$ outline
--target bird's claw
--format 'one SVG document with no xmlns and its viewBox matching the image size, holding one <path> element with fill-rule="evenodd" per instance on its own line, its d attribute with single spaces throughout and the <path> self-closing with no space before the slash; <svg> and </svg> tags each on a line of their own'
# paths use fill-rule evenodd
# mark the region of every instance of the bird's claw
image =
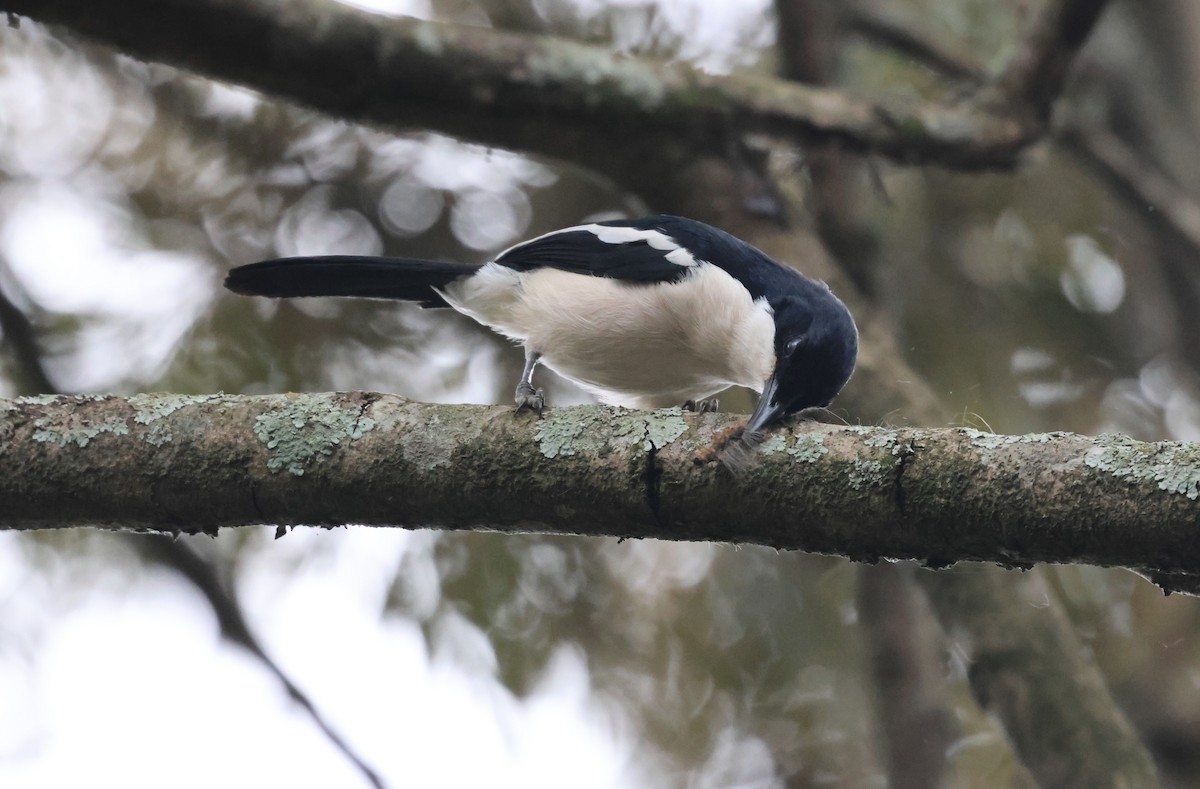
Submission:
<svg viewBox="0 0 1200 789">
<path fill-rule="evenodd" d="M 522 381 L 518 386 L 515 393 L 516 411 L 519 414 L 522 410 L 529 409 L 541 416 L 545 406 L 545 401 L 544 390 L 540 389 L 535 389 L 532 385 Z"/>
<path fill-rule="evenodd" d="M 708 413 L 716 413 L 719 408 L 719 398 L 713 398 L 699 401 L 689 399 L 683 403 L 682 409 L 686 411 L 691 411 L 699 414 Z"/>
</svg>

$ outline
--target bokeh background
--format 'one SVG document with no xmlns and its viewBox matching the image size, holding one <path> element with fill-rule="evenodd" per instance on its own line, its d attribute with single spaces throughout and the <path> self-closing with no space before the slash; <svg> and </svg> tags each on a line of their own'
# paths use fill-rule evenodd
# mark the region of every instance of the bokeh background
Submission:
<svg viewBox="0 0 1200 789">
<path fill-rule="evenodd" d="M 480 262 L 517 240 L 569 224 L 654 210 L 600 173 L 424 132 L 399 134 L 349 125 L 245 90 L 132 59 L 26 20 L 0 28 L 0 395 L 61 392 L 382 390 L 430 402 L 509 402 L 522 354 L 458 315 L 379 302 L 316 300 L 278 303 L 234 297 L 219 285 L 230 266 L 276 255 L 376 252 Z M 330 531 L 248 529 L 183 540 L 234 598 L 263 648 L 354 751 L 392 786 L 639 787 L 887 786 L 888 779 L 857 566 L 839 559 L 723 545 L 353 529 Z M 1005 433 L 1057 430 L 1125 432 L 1139 439 L 1200 440 L 1200 250 L 1179 222 L 1200 194 L 1200 6 L 1189 0 L 1114 0 L 1077 62 L 1050 141 L 1031 152 L 1015 172 L 965 174 L 848 155 L 794 157 L 804 186 L 799 213 L 891 323 L 900 350 L 958 416 L 953 423 Z M 0 786 L 366 786 L 363 776 L 255 655 L 230 639 L 210 596 L 131 536 L 84 529 L 34 534 L 0 533 Z M 1061 566 L 1040 570 L 1082 643 L 1157 760 L 1165 786 L 1200 786 L 1200 606 L 1121 571 Z M 769 0 L 358 0 L 364 11 L 571 36 L 633 55 L 680 59 L 714 72 L 780 69 L 780 28 Z M 885 47 L 837 3 L 811 2 L 822 80 L 868 95 L 944 98 L 970 86 Z M 926 626 L 910 636 L 931 642 L 963 736 L 944 749 L 941 779 L 949 786 L 1030 786 L 998 726 L 972 701 L 956 639 Z M 986 70 L 1003 65 L 1039 2 L 880 0 L 874 6 Z M 1144 183 L 1120 181 L 1095 158 L 1100 143 L 1130 154 Z M 545 376 L 551 403 L 586 402 L 581 392 Z M 753 401 L 737 392 L 724 401 L 737 410 Z"/>
</svg>

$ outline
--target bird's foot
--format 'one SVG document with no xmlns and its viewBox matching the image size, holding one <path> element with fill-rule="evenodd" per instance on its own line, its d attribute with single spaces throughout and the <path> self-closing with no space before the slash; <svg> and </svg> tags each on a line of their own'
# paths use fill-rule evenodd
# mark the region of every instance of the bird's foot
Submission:
<svg viewBox="0 0 1200 789">
<path fill-rule="evenodd" d="M 689 399 L 683 403 L 682 410 L 703 414 L 704 413 L 716 413 L 719 408 L 719 398 L 712 398 L 698 401 Z"/>
<path fill-rule="evenodd" d="M 544 390 L 540 389 L 535 389 L 530 383 L 523 381 L 518 385 L 515 394 L 516 412 L 519 413 L 526 408 L 535 412 L 540 416 L 544 410 L 545 404 Z"/>
</svg>

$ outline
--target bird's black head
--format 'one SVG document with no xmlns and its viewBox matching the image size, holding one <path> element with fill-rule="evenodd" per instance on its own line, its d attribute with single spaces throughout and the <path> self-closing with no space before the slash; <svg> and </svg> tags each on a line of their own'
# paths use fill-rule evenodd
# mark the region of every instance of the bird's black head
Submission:
<svg viewBox="0 0 1200 789">
<path fill-rule="evenodd" d="M 775 325 L 775 367 L 771 378 L 766 382 L 758 404 L 746 428 L 746 433 L 753 433 L 788 415 L 809 407 L 823 407 L 829 404 L 849 379 L 854 369 L 858 348 L 858 331 L 846 306 L 824 284 L 810 281 L 804 292 L 772 301 Z"/>
</svg>

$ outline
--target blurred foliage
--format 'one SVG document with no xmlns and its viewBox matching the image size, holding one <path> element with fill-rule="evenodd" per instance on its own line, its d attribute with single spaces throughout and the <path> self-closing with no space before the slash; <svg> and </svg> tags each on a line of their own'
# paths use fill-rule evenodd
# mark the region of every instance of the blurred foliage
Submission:
<svg viewBox="0 0 1200 789">
<path fill-rule="evenodd" d="M 397 136 L 328 120 L 265 98 L 102 51 L 31 24 L 0 31 L 0 289 L 37 327 L 48 371 L 62 390 L 233 392 L 374 388 L 432 401 L 507 402 L 522 361 L 519 351 L 456 315 L 379 302 L 310 301 L 269 304 L 222 293 L 219 282 L 228 266 L 282 254 L 384 253 L 479 262 L 520 238 L 590 218 L 645 212 L 637 197 L 618 193 L 602 175 L 425 133 Z M 852 565 L 836 559 L 726 546 L 429 532 L 410 540 L 394 568 L 384 614 L 419 622 L 432 651 L 467 659 L 481 634 L 495 657 L 476 666 L 519 694 L 530 692 L 564 644 L 584 654 L 595 694 L 626 713 L 638 732 L 635 760 L 649 785 L 885 785 Z M 853 220 L 879 251 L 867 275 L 911 362 L 970 425 L 1000 432 L 1121 430 L 1141 439 L 1200 439 L 1200 367 L 1192 293 L 1200 291 L 1196 253 L 1155 235 L 1142 219 L 1153 208 L 1125 202 L 1070 154 L 1050 144 L 1014 173 L 966 175 L 870 162 L 850 169 Z M 1200 608 L 1121 572 L 1066 566 L 1048 572 L 1063 606 L 1175 786 L 1200 784 Z M 1183 0 L 1144 5 L 1127 0 L 1115 4 L 1083 58 L 1066 102 L 1073 113 L 1109 128 L 1188 189 L 1200 189 L 1192 158 L 1200 115 L 1193 79 L 1199 72 L 1200 12 Z M 439 0 L 394 7 L 451 21 L 541 31 L 609 44 L 621 52 L 687 59 L 709 69 L 774 68 L 771 4 L 632 0 Z M 1011 54 L 1021 25 L 1036 2 L 876 2 L 929 37 L 953 40 L 993 71 Z M 946 756 L 953 786 L 1018 785 L 1022 781 L 999 732 L 971 702 L 955 644 L 947 643 L 942 659 L 965 735 Z M 848 37 L 837 42 L 836 82 L 863 93 L 953 96 L 954 85 L 876 46 Z M 100 536 L 69 533 L 22 538 L 30 573 L 64 562 L 93 570 L 59 582 L 72 594 L 84 594 L 98 567 L 131 565 L 129 552 L 97 551 Z M 221 534 L 213 557 L 240 574 L 278 547 L 263 535 Z M 552 403 L 583 401 L 581 392 L 549 380 Z M 0 393 L 16 392 L 11 357 L 4 355 Z M 0 650 L 22 640 L 14 624 L 0 636 Z M 287 572 L 304 573 L 304 560 L 293 556 Z"/>
</svg>

